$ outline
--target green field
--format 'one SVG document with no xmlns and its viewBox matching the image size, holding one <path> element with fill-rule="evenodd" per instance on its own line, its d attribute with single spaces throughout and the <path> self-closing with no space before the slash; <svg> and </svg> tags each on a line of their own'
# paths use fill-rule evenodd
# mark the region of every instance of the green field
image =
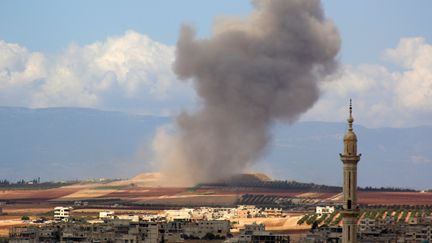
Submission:
<svg viewBox="0 0 432 243">
<path fill-rule="evenodd" d="M 376 208 L 369 209 L 362 209 L 359 215 L 359 219 L 365 218 L 374 219 L 383 219 L 386 217 L 393 217 L 395 222 L 406 222 L 414 218 L 419 218 L 426 217 L 430 216 L 432 212 L 430 208 L 409 208 L 405 209 L 401 208 L 396 209 Z M 303 217 L 298 220 L 297 225 L 312 225 L 315 221 L 320 225 L 339 225 L 342 219 L 342 215 L 341 215 L 339 210 L 335 210 L 335 212 L 328 214 L 324 214 L 320 216 L 314 213 L 306 213 Z"/>
</svg>

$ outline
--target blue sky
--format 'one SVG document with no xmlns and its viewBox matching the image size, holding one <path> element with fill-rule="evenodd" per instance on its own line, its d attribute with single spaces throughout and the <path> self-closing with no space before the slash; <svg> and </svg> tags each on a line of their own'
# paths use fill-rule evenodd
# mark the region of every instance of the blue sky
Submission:
<svg viewBox="0 0 432 243">
<path fill-rule="evenodd" d="M 178 81 L 170 71 L 175 45 L 181 23 L 194 25 L 202 38 L 210 36 L 215 17 L 222 15 L 246 16 L 254 9 L 248 0 L 228 0 L 208 1 L 196 0 L 120 1 L 92 0 L 61 1 L 51 0 L 39 1 L 5 0 L 0 2 L 0 42 L 0 52 L 8 53 L 0 65 L 0 81 L 7 84 L 0 87 L 0 105 L 36 107 L 57 106 L 80 106 L 145 113 L 171 114 L 196 104 L 196 100 L 187 84 Z M 340 58 L 342 65 L 340 74 L 330 86 L 324 85 L 322 100 L 303 118 L 307 120 L 339 120 L 343 118 L 347 98 L 353 98 L 364 116 L 359 118 L 360 123 L 371 126 L 397 126 L 432 125 L 432 98 L 432 78 L 420 70 L 432 66 L 431 62 L 420 63 L 414 60 L 425 60 L 426 51 L 419 52 L 415 50 L 429 50 L 432 34 L 430 26 L 432 22 L 432 2 L 424 0 L 414 1 L 389 0 L 341 1 L 324 0 L 323 5 L 327 17 L 333 20 L 339 29 L 342 39 Z M 147 50 L 161 44 L 166 50 L 165 70 L 151 70 L 144 74 L 135 74 L 136 77 L 151 77 L 139 84 L 130 75 L 116 81 L 109 79 L 112 70 L 101 69 L 98 74 L 90 73 L 81 76 L 82 68 L 95 64 L 88 60 L 105 57 L 112 46 L 125 45 L 124 53 L 131 48 L 138 49 L 144 42 L 149 44 L 140 50 L 143 55 L 140 60 L 129 60 L 136 64 L 134 70 L 147 68 L 136 63 L 152 57 L 146 56 Z M 66 68 L 79 65 L 82 61 L 82 66 L 68 71 L 76 73 L 66 77 L 59 74 Z M 98 45 L 98 56 L 89 56 L 92 49 L 91 45 Z M 105 80 L 111 88 L 106 88 L 107 83 L 88 83 L 96 79 Z M 156 84 L 161 77 L 174 81 Z M 113 71 L 115 79 L 122 75 L 118 71 Z M 337 115 L 328 117 L 329 111 L 336 111 Z M 80 93 L 86 93 L 85 97 L 74 99 Z M 400 59 L 413 60 L 411 63 L 404 63 Z M 130 73 L 132 67 L 121 67 Z M 390 116 L 394 116 L 391 123 L 386 122 Z M 116 86 L 122 86 L 122 92 L 117 91 Z M 76 90 L 72 95 L 68 96 L 69 90 Z M 33 66 L 30 70 L 31 74 L 23 72 Z M 69 82 L 58 83 L 60 79 Z M 146 42 L 146 37 L 152 41 Z"/>
<path fill-rule="evenodd" d="M 146 34 L 155 40 L 166 44 L 175 45 L 179 28 L 182 23 L 190 23 L 196 26 L 202 36 L 207 36 L 210 32 L 214 16 L 223 14 L 230 15 L 246 15 L 251 9 L 249 2 L 244 0 L 234 1 L 227 0 L 215 1 L 188 0 L 184 1 L 171 1 L 167 0 L 157 1 L 86 1 L 22 1 L 5 1 L 0 11 L 1 15 L 0 32 L 2 37 L 6 40 L 23 44 L 33 50 L 44 51 L 56 51 L 62 49 L 71 42 L 86 44 L 114 35 L 119 35 L 130 29 Z"/>
<path fill-rule="evenodd" d="M 223 0 L 213 1 L 191 0 L 173 1 L 169 0 L 147 1 L 125 1 L 101 0 L 87 1 L 83 0 L 73 1 L 64 1 L 48 0 L 42 1 L 4 0 L 0 5 L 0 36 L 3 40 L 20 44 L 34 51 L 55 52 L 65 48 L 72 42 L 80 44 L 87 44 L 115 35 L 119 35 L 130 29 L 143 33 L 160 42 L 171 45 L 175 44 L 180 24 L 189 23 L 195 26 L 202 37 L 210 34 L 214 17 L 221 15 L 247 15 L 253 8 L 248 0 Z M 387 0 L 379 1 L 370 0 L 360 1 L 328 1 L 323 1 L 324 9 L 328 17 L 335 21 L 342 35 L 343 45 L 341 56 L 343 61 L 353 64 L 378 61 L 380 52 L 384 49 L 396 45 L 401 37 L 422 36 L 431 41 L 432 33 L 430 26 L 432 22 L 432 2 L 424 0 L 416 1 Z"/>
</svg>

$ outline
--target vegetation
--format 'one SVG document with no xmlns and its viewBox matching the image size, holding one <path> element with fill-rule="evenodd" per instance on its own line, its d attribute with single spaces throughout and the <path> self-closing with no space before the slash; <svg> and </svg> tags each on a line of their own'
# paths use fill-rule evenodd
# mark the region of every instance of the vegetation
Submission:
<svg viewBox="0 0 432 243">
<path fill-rule="evenodd" d="M 54 214 L 54 210 L 50 210 L 52 211 L 49 211 L 42 213 L 37 214 L 38 217 L 48 218 L 52 218 L 52 217 Z"/>
<path fill-rule="evenodd" d="M 325 214 L 319 218 L 318 220 L 318 216 L 320 215 L 313 213 L 311 214 L 306 214 L 301 218 L 297 221 L 298 226 L 299 225 L 303 225 L 305 222 L 307 225 L 311 225 L 315 223 L 319 224 L 326 218 L 322 218 L 326 215 L 325 217 L 329 216 Z"/>
<path fill-rule="evenodd" d="M 331 221 L 332 223 L 335 217 L 338 213 L 339 212 L 335 210 L 333 213 L 332 213 L 325 219 L 324 224 L 329 225 L 331 224 Z"/>
<path fill-rule="evenodd" d="M 7 180 L 8 179 L 0 180 L 0 185 L 5 186 L 5 185 L 9 185 L 18 184 L 18 185 L 23 184 L 39 184 L 40 182 L 40 178 L 36 178 L 38 179 L 29 180 L 31 181 L 26 181 L 23 179 L 16 181 L 18 182 L 13 183 Z"/>
<path fill-rule="evenodd" d="M 317 220 L 318 214 L 314 214 L 306 220 L 307 225 L 311 225 L 312 224 Z"/>
<path fill-rule="evenodd" d="M 369 187 L 358 187 L 358 190 L 361 191 L 366 191 L 371 192 L 375 191 L 382 192 L 418 192 L 418 190 L 413 189 L 409 188 L 405 188 L 391 187 L 373 187 L 367 186 Z"/>
<path fill-rule="evenodd" d="M 113 190 L 124 189 L 128 186 L 97 186 L 99 187 L 95 187 L 92 189 L 99 190 Z"/>
<path fill-rule="evenodd" d="M 358 217 L 359 219 L 363 217 L 366 212 L 364 209 L 361 209 L 359 214 Z"/>
<path fill-rule="evenodd" d="M 75 184 L 77 182 L 42 182 L 44 183 L 32 184 L 15 184 L 17 183 L 7 185 L 3 184 L 0 185 L 0 190 L 40 190 L 56 188 L 69 185 Z"/>
<path fill-rule="evenodd" d="M 400 216 L 399 221 L 400 222 L 405 222 L 406 218 L 407 218 L 408 212 L 407 210 L 403 210 Z"/>
<path fill-rule="evenodd" d="M 186 191 L 190 192 L 194 192 L 198 190 L 199 188 L 200 190 L 201 184 L 198 184 L 194 186 L 186 189 L 188 190 Z"/>
<path fill-rule="evenodd" d="M 296 224 L 300 225 L 304 224 L 307 219 L 311 216 L 310 214 L 306 214 L 296 222 L 298 223 Z"/>
<path fill-rule="evenodd" d="M 383 219 L 386 217 L 392 217 L 397 222 L 405 222 L 409 219 L 425 217 L 430 216 L 432 212 L 431 206 L 396 206 L 396 210 L 381 206 L 376 208 L 363 208 L 360 212 L 358 218 L 361 219 L 369 219 L 376 220 Z M 305 224 L 310 225 L 315 222 L 319 225 L 338 225 L 342 219 L 342 215 L 339 211 L 335 210 L 332 214 L 324 214 L 320 216 L 316 214 L 306 214 L 298 220 L 297 224 L 301 225 Z"/>
<path fill-rule="evenodd" d="M 102 179 L 82 181 L 75 180 L 71 181 L 61 182 L 41 182 L 40 178 L 28 180 L 21 179 L 15 182 L 12 182 L 6 179 L 0 180 L 0 190 L 40 190 L 56 188 L 70 185 L 80 183 L 91 183 L 98 182 L 104 184 L 120 180 L 121 179 Z M 116 189 L 122 189 L 117 186 L 101 186 L 94 188 L 99 190 Z"/>
<path fill-rule="evenodd" d="M 312 224 L 316 223 L 319 225 L 323 224 L 328 225 L 335 225 L 339 224 L 342 219 L 342 215 L 337 211 L 332 212 L 334 213 L 328 214 L 322 214 L 320 217 L 319 215 L 314 213 L 312 214 L 306 214 L 301 218 L 298 220 L 297 224 L 302 225 L 305 223 L 308 225 L 312 225 Z M 335 216 L 339 215 L 338 216 L 338 217 Z"/>
<path fill-rule="evenodd" d="M 277 204 L 280 206 L 285 206 L 294 205 L 293 200 L 292 202 L 293 197 L 281 196 L 270 195 L 254 194 L 244 194 L 240 199 L 238 203 L 240 204 L 255 205 L 272 205 Z"/>
<path fill-rule="evenodd" d="M 385 208 L 380 208 L 378 211 L 378 213 L 376 217 L 378 219 L 382 219 L 386 213 L 387 212 Z"/>
<path fill-rule="evenodd" d="M 336 225 L 340 224 L 341 220 L 342 222 L 342 217 L 343 217 L 341 213 L 340 213 L 338 217 L 330 224 L 332 225 Z"/>
<path fill-rule="evenodd" d="M 244 181 L 240 180 L 230 180 L 220 183 L 212 183 L 202 184 L 202 186 L 208 186 L 231 187 L 253 187 L 260 188 L 279 189 L 297 191 L 306 191 L 329 192 L 341 192 L 341 187 L 334 186 L 320 185 L 312 183 L 303 183 L 295 181 L 279 180 L 266 181 L 256 180 L 248 180 Z"/>
<path fill-rule="evenodd" d="M 319 225 L 320 224 L 330 215 L 328 214 L 322 214 L 322 216 L 317 219 L 316 221 Z"/>
<path fill-rule="evenodd" d="M 253 187 L 258 188 L 279 189 L 295 191 L 299 191 L 328 192 L 338 192 L 342 191 L 342 188 L 338 186 L 331 186 L 312 183 L 304 183 L 295 181 L 281 180 L 274 180 L 264 181 L 257 178 L 243 177 L 239 176 L 219 183 L 211 183 L 199 184 L 192 188 L 203 186 L 232 187 Z M 386 187 L 369 187 L 358 187 L 359 192 L 360 191 L 375 192 L 373 191 L 382 192 L 384 191 L 389 192 L 417 192 L 417 190 L 412 189 L 408 188 Z"/>
</svg>

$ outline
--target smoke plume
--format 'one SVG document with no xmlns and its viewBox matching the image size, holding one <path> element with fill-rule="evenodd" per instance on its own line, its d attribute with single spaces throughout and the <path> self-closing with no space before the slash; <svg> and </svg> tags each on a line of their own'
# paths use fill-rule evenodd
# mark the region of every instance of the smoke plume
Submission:
<svg viewBox="0 0 432 243">
<path fill-rule="evenodd" d="M 210 182 L 224 179 L 229 176 L 243 171 L 260 158 L 269 142 L 271 125 L 276 121 L 293 122 L 316 102 L 319 97 L 318 84 L 337 67 L 337 56 L 341 41 L 335 25 L 325 17 L 319 0 L 258 0 L 252 2 L 256 10 L 247 18 L 220 18 L 216 21 L 212 36 L 207 39 L 198 39 L 193 28 L 189 26 L 182 27 L 176 50 L 176 58 L 173 68 L 180 79 L 192 81 L 202 104 L 197 112 L 185 112 L 178 116 L 174 134 L 163 130 L 159 131 L 154 141 L 156 159 L 171 182 L 175 181 L 190 184 L 197 182 Z"/>
</svg>

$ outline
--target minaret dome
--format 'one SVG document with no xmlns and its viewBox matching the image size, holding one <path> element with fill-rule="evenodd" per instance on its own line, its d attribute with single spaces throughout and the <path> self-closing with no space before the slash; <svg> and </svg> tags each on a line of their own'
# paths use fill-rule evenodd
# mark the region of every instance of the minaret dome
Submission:
<svg viewBox="0 0 432 243">
<path fill-rule="evenodd" d="M 354 120 L 352 114 L 352 102 L 350 98 L 349 115 L 349 116 L 347 120 L 348 124 L 348 129 L 343 139 L 344 143 L 344 155 L 357 155 L 357 137 L 353 130 L 353 124 Z"/>
</svg>

